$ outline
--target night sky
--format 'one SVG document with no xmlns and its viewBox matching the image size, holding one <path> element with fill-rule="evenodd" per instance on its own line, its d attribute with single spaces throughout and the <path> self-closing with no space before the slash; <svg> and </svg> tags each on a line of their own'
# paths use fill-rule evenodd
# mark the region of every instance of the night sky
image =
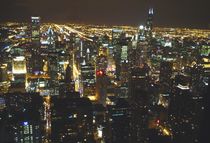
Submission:
<svg viewBox="0 0 210 143">
<path fill-rule="evenodd" d="M 44 22 L 58 22 L 56 23 L 65 22 L 79 23 L 92 24 L 97 24 L 120 25 L 131 25 L 136 26 L 144 23 L 146 18 L 149 7 L 154 7 L 155 12 L 154 23 L 155 26 L 168 27 L 179 27 L 202 28 L 209 28 L 210 22 L 210 0 L 155 0 L 151 1 L 147 0 L 0 0 L 0 21 L 20 21 L 26 22 L 32 15 L 37 16 L 41 16 Z"/>
</svg>

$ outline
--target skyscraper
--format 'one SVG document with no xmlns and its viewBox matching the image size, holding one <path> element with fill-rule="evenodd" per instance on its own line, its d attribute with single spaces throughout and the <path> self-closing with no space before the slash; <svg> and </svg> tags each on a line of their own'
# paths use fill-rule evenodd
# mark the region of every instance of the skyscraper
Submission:
<svg viewBox="0 0 210 143">
<path fill-rule="evenodd" d="M 34 43 L 39 44 L 40 40 L 40 24 L 41 20 L 40 22 L 41 18 L 39 17 L 31 17 L 31 41 Z"/>
<path fill-rule="evenodd" d="M 94 143 L 93 138 L 93 128 L 92 130 L 93 116 L 92 105 L 91 101 L 87 98 L 71 98 L 70 96 L 63 98 L 61 98 L 54 96 L 51 103 L 52 109 L 51 107 L 52 113 L 52 141 L 57 142 L 61 142 L 65 143 L 68 142 L 72 142 L 77 143 L 75 142 L 88 143 Z"/>
<path fill-rule="evenodd" d="M 41 20 L 40 22 L 41 18 L 39 17 L 31 17 L 31 47 L 32 45 L 31 50 L 31 56 L 30 63 L 32 66 L 32 71 L 28 71 L 33 73 L 37 72 L 35 73 L 42 71 L 43 63 L 42 58 L 39 52 L 40 48 L 40 39 L 41 33 L 40 35 Z"/>
<path fill-rule="evenodd" d="M 148 111 L 149 99 L 148 88 L 149 82 L 148 75 L 148 71 L 146 67 L 146 66 L 142 68 L 139 67 L 133 68 L 131 70 L 129 82 L 129 95 L 131 103 L 132 110 L 131 111 L 131 132 L 132 140 L 131 142 L 139 143 L 143 143 L 146 139 L 146 134 L 148 127 Z"/>
<path fill-rule="evenodd" d="M 27 94 L 17 93 L 11 93 L 9 94 L 5 94 L 6 108 L 7 112 L 5 118 L 6 116 L 6 120 L 4 122 L 4 127 L 3 129 L 5 133 L 4 140 L 3 142 L 7 142 L 20 143 L 20 142 L 37 143 L 42 142 L 43 130 L 43 126 L 42 122 L 43 116 L 43 101 L 42 97 L 36 94 L 31 94 L 25 93 Z"/>
<path fill-rule="evenodd" d="M 159 78 L 161 86 L 161 92 L 168 93 L 170 92 L 171 84 L 172 83 L 171 79 L 172 73 L 173 63 L 168 61 L 161 61 L 160 66 L 160 73 Z"/>
<path fill-rule="evenodd" d="M 118 99 L 116 103 L 116 105 L 110 106 L 108 106 L 109 115 L 110 129 L 111 134 L 110 141 L 112 143 L 120 143 L 124 142 L 128 143 L 132 143 L 131 140 L 131 109 L 129 103 L 124 99 Z"/>
<path fill-rule="evenodd" d="M 147 38 L 151 38 L 152 36 L 153 24 L 154 10 L 153 8 L 149 8 L 148 16 L 146 21 L 146 25 L 145 30 L 146 28 L 146 36 Z"/>
</svg>

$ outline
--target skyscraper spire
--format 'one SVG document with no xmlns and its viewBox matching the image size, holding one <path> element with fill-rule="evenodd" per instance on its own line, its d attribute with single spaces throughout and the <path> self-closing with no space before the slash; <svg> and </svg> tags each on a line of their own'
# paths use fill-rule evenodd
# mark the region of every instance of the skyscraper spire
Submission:
<svg viewBox="0 0 210 143">
<path fill-rule="evenodd" d="M 146 31 L 146 37 L 150 39 L 152 37 L 153 23 L 154 10 L 151 6 L 151 8 L 149 8 L 148 15 L 146 22 L 146 29 L 145 27 Z"/>
<path fill-rule="evenodd" d="M 149 8 L 149 15 L 153 15 L 154 13 L 154 9 L 153 8 Z"/>
<path fill-rule="evenodd" d="M 153 8 L 149 8 L 149 11 L 146 23 L 146 27 L 148 30 L 152 30 L 153 28 L 153 23 L 154 9 Z"/>
</svg>

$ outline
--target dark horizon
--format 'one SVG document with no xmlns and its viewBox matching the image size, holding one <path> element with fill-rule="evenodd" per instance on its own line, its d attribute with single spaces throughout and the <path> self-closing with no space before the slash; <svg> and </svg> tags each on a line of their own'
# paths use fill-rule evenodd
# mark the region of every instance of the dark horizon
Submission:
<svg viewBox="0 0 210 143">
<path fill-rule="evenodd" d="M 112 0 L 101 1 L 93 0 L 85 1 L 79 0 L 77 1 L 69 0 L 51 1 L 47 0 L 43 1 L 39 0 L 34 1 L 32 0 L 2 0 L 0 7 L 0 22 L 6 22 L 10 21 L 21 22 L 30 22 L 30 16 L 40 16 L 43 22 L 68 23 L 90 24 L 105 25 L 126 25 L 137 26 L 145 23 L 147 16 L 149 7 L 153 7 L 155 12 L 154 17 L 154 27 L 172 27 L 195 28 L 208 29 L 210 24 L 209 17 L 210 19 L 210 12 L 208 7 L 210 4 L 209 0 L 202 0 L 198 2 L 195 0 L 188 0 L 184 1 L 178 0 L 169 1 L 159 0 L 159 2 L 153 1 L 153 2 L 146 0 L 129 0 L 131 1 L 120 0 L 110 1 Z"/>
</svg>

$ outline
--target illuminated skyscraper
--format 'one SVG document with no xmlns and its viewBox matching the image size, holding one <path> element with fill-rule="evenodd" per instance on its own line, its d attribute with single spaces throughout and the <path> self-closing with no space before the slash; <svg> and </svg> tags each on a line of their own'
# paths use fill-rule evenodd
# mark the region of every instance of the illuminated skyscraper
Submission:
<svg viewBox="0 0 210 143">
<path fill-rule="evenodd" d="M 31 39 L 34 44 L 34 42 L 38 44 L 39 44 L 40 40 L 40 19 L 41 21 L 40 17 L 31 17 Z"/>
<path fill-rule="evenodd" d="M 106 73 L 107 65 L 107 49 L 103 47 L 104 48 L 100 48 L 99 52 L 99 56 L 97 57 L 96 64 L 97 62 L 96 69 L 96 90 L 97 98 L 100 104 L 103 104 L 105 106 L 106 97 L 107 93 L 107 77 Z"/>
<path fill-rule="evenodd" d="M 150 8 L 149 10 L 148 17 L 146 23 L 146 36 L 149 38 L 153 37 L 152 36 L 153 24 L 153 20 L 154 12 L 153 8 Z"/>
<path fill-rule="evenodd" d="M 26 76 L 27 71 L 26 68 L 26 61 L 25 57 L 21 56 L 17 56 L 19 57 L 15 57 L 12 62 L 12 71 L 13 77 L 11 86 L 9 92 L 25 92 Z"/>
<path fill-rule="evenodd" d="M 8 77 L 7 72 L 7 64 L 0 64 L 0 93 L 2 93 L 3 91 L 3 93 L 7 92 L 9 85 Z"/>
<path fill-rule="evenodd" d="M 21 56 L 14 58 L 13 61 L 12 66 L 12 70 L 13 74 L 26 74 L 27 70 L 26 72 L 26 61 L 25 57 Z"/>
<path fill-rule="evenodd" d="M 95 66 L 91 64 L 84 64 L 86 65 L 81 65 L 81 76 L 83 84 L 83 96 L 86 97 L 90 97 L 92 96 L 94 98 L 96 94 L 96 81 L 95 70 Z"/>
<path fill-rule="evenodd" d="M 31 53 L 32 55 L 30 63 L 32 66 L 32 71 L 29 72 L 39 72 L 43 70 L 43 66 L 42 57 L 41 57 L 39 52 L 40 46 L 40 36 L 41 36 L 40 32 L 40 28 L 41 24 L 40 22 L 41 18 L 39 17 L 31 17 L 31 43 L 32 41 L 31 45 L 32 45 L 31 49 Z"/>
</svg>

